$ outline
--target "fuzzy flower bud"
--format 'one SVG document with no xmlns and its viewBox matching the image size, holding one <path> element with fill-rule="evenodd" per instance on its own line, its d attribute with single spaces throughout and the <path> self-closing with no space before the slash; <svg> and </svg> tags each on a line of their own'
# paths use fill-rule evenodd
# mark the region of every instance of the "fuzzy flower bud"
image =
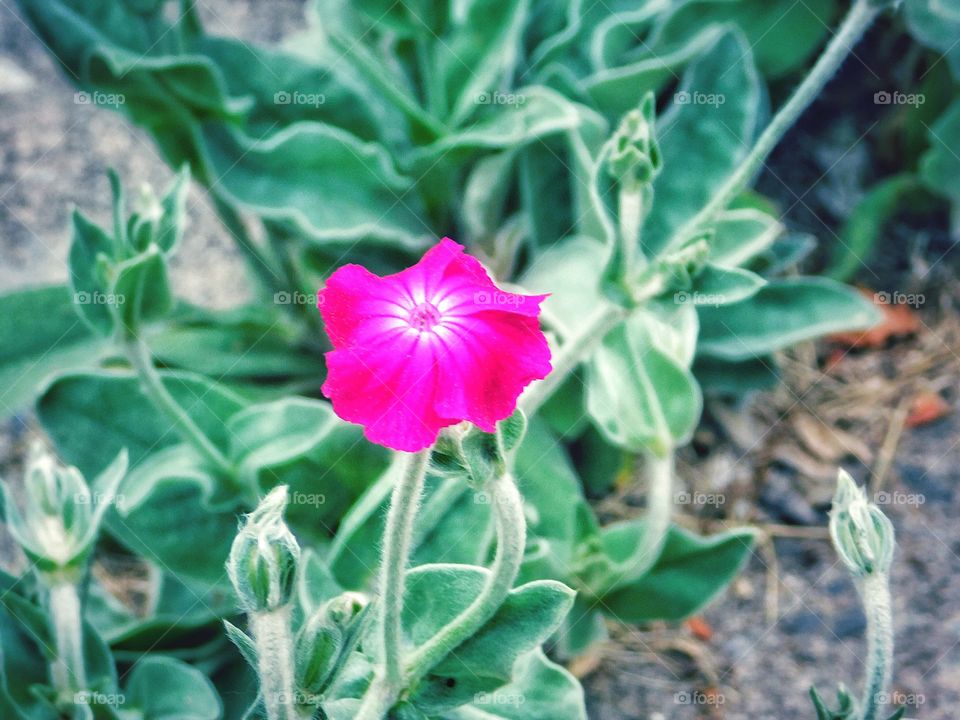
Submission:
<svg viewBox="0 0 960 720">
<path fill-rule="evenodd" d="M 106 508 L 118 498 L 115 491 L 126 471 L 127 459 L 125 451 L 94 481 L 95 493 L 76 467 L 64 467 L 40 444 L 31 447 L 24 480 L 25 496 L 22 506 L 16 503 L 8 487 L 4 486 L 4 513 L 11 533 L 25 553 L 41 572 L 52 573 L 80 569 L 92 547 Z"/>
<path fill-rule="evenodd" d="M 270 611 L 284 606 L 292 599 L 300 554 L 299 545 L 282 518 L 288 501 L 287 486 L 278 486 L 271 491 L 251 514 L 247 515 L 232 546 L 227 565 L 228 574 L 243 607 L 248 612 Z"/>
<path fill-rule="evenodd" d="M 833 543 L 842 560 L 853 574 L 859 576 L 886 573 L 891 565 L 895 543 L 892 523 L 877 506 L 869 501 L 863 488 L 858 487 L 847 472 L 840 470 L 838 478 L 838 484 L 830 515 L 830 531 Z"/>
<path fill-rule="evenodd" d="M 659 147 L 654 134 L 655 97 L 649 92 L 643 99 L 639 108 L 631 111 L 624 117 L 611 140 L 611 148 L 607 163 L 607 172 L 619 183 L 632 188 L 651 183 L 661 169 L 662 163 Z"/>
</svg>

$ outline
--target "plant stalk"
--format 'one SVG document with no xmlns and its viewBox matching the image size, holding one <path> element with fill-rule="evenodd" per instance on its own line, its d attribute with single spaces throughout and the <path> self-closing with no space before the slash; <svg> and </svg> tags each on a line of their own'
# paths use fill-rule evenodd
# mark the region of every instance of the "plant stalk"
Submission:
<svg viewBox="0 0 960 720">
<path fill-rule="evenodd" d="M 659 557 L 665 543 L 669 528 L 674 504 L 673 494 L 674 464 L 674 451 L 671 447 L 663 456 L 647 453 L 644 460 L 648 475 L 647 503 L 644 532 L 639 551 L 635 555 L 635 563 L 630 567 L 625 569 L 631 579 L 636 579 L 647 573 Z"/>
<path fill-rule="evenodd" d="M 220 471 L 232 477 L 236 474 L 233 466 L 183 409 L 168 391 L 155 367 L 148 347 L 139 335 L 134 334 L 123 340 L 123 346 L 129 361 L 140 379 L 142 389 L 156 408 L 171 421 L 183 438 L 192 444 L 203 456 Z"/>
<path fill-rule="evenodd" d="M 58 579 L 49 584 L 49 613 L 52 624 L 55 648 L 55 657 L 51 664 L 51 679 L 54 687 L 63 698 L 74 696 L 77 692 L 87 689 L 87 682 L 83 649 L 82 619 L 81 606 L 77 585 L 71 581 Z"/>
<path fill-rule="evenodd" d="M 893 655 L 893 635 L 891 599 L 888 574 L 884 571 L 865 576 L 860 589 L 865 608 L 867 623 L 867 661 L 865 683 L 860 708 L 860 720 L 876 720 L 881 709 L 883 695 L 888 687 L 891 679 Z"/>
<path fill-rule="evenodd" d="M 294 663 L 294 650 L 291 626 L 291 605 L 286 605 L 273 610 L 253 612 L 249 614 L 250 629 L 256 647 L 261 693 L 267 720 L 301 720 L 296 694 Z"/>
<path fill-rule="evenodd" d="M 488 484 L 486 489 L 490 494 L 494 513 L 497 536 L 497 549 L 487 582 L 478 597 L 450 623 L 414 652 L 408 666 L 408 682 L 414 682 L 427 673 L 449 653 L 470 637 L 486 623 L 502 605 L 515 582 L 523 557 L 526 538 L 526 528 L 522 499 L 512 476 L 505 474 L 494 478 Z"/>
<path fill-rule="evenodd" d="M 731 174 L 709 202 L 689 221 L 680 229 L 671 242 L 688 237 L 713 221 L 746 186 L 760 168 L 770 153 L 837 71 L 844 60 L 882 9 L 868 0 L 855 0 L 848 14 L 820 57 L 786 103 L 777 113 L 761 134 L 744 160 Z"/>
<path fill-rule="evenodd" d="M 383 620 L 384 678 L 389 687 L 399 692 L 403 682 L 402 633 L 402 615 L 405 592 L 405 574 L 412 544 L 413 524 L 418 508 L 432 447 L 409 456 L 406 469 L 398 483 L 394 487 L 385 527 L 380 594 Z"/>
</svg>

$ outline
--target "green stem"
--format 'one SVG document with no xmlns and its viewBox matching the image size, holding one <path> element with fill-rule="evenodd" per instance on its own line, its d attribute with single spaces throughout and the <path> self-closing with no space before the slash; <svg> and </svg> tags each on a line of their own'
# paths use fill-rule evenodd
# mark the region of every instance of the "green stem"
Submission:
<svg viewBox="0 0 960 720">
<path fill-rule="evenodd" d="M 563 344 L 553 358 L 553 369 L 547 377 L 530 386 L 520 399 L 519 406 L 529 418 L 545 403 L 573 371 L 608 332 L 618 325 L 626 317 L 627 312 L 624 308 L 611 304 L 606 304 L 591 317 L 583 328 Z"/>
<path fill-rule="evenodd" d="M 883 696 L 891 680 L 893 652 L 893 634 L 891 600 L 888 575 L 885 571 L 865 576 L 860 588 L 865 608 L 867 623 L 867 662 L 865 684 L 860 707 L 860 720 L 876 720 L 881 708 Z"/>
<path fill-rule="evenodd" d="M 627 283 L 633 278 L 644 212 L 642 187 L 631 189 L 621 188 L 618 195 L 618 211 L 619 237 L 622 256 L 622 280 Z"/>
<path fill-rule="evenodd" d="M 881 9 L 869 0 L 855 0 L 848 14 L 820 57 L 803 81 L 761 134 L 744 160 L 728 178 L 720 189 L 700 212 L 680 229 L 673 240 L 689 237 L 699 229 L 712 222 L 719 213 L 725 209 L 733 198 L 742 191 L 760 168 L 770 153 L 832 77 L 875 18 Z"/>
<path fill-rule="evenodd" d="M 55 656 L 51 664 L 51 679 L 54 687 L 64 700 L 71 699 L 77 692 L 87 689 L 87 682 L 83 649 L 82 621 L 81 607 L 77 585 L 67 580 L 56 580 L 49 585 L 49 614 L 52 624 Z"/>
<path fill-rule="evenodd" d="M 389 687 L 398 692 L 403 682 L 402 633 L 402 615 L 405 591 L 405 573 L 409 559 L 414 522 L 423 488 L 424 480 L 432 447 L 409 456 L 404 474 L 393 490 L 385 528 L 380 591 L 383 622 L 384 678 Z"/>
<path fill-rule="evenodd" d="M 235 475 L 235 469 L 221 452 L 196 424 L 167 390 L 160 375 L 154 366 L 149 349 L 144 341 L 137 335 L 133 335 L 123 340 L 123 346 L 129 361 L 139 377 L 142 389 L 157 409 L 171 421 L 183 438 L 192 444 L 205 458 L 222 472 L 231 477 Z"/>
<path fill-rule="evenodd" d="M 674 479 L 674 452 L 672 448 L 662 456 L 650 453 L 645 456 L 645 465 L 648 477 L 647 502 L 643 535 L 640 547 L 634 556 L 634 561 L 630 568 L 625 569 L 631 579 L 638 579 L 648 572 L 661 554 L 669 529 L 674 503 L 673 495 Z"/>
<path fill-rule="evenodd" d="M 506 474 L 492 479 L 486 489 L 490 495 L 494 513 L 497 536 L 497 550 L 486 584 L 475 600 L 450 623 L 414 652 L 408 665 L 408 683 L 414 683 L 428 672 L 448 654 L 479 630 L 503 604 L 515 581 L 523 558 L 526 536 L 526 528 L 522 499 L 512 476 Z"/>
<path fill-rule="evenodd" d="M 273 610 L 249 613 L 250 631 L 256 648 L 261 693 L 267 720 L 300 720 L 301 713 L 297 703 L 294 666 L 294 652 L 291 625 L 291 606 L 287 605 Z"/>
</svg>

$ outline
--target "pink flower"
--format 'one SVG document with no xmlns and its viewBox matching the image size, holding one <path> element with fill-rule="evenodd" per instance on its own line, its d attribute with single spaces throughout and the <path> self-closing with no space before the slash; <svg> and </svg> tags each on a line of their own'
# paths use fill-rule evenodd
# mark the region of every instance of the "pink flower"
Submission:
<svg viewBox="0 0 960 720">
<path fill-rule="evenodd" d="M 322 388 L 339 417 L 364 426 L 367 439 L 400 451 L 418 451 L 434 444 L 440 429 L 466 420 L 491 433 L 496 422 L 512 414 L 522 389 L 531 382 L 545 377 L 551 370 L 549 348 L 537 320 L 544 295 L 528 296 L 498 290 L 476 258 L 464 254 L 462 246 L 445 237 L 414 266 L 390 276 L 378 277 L 359 265 L 346 265 L 333 272 L 317 301 L 334 349 L 326 354 L 328 376 Z"/>
</svg>

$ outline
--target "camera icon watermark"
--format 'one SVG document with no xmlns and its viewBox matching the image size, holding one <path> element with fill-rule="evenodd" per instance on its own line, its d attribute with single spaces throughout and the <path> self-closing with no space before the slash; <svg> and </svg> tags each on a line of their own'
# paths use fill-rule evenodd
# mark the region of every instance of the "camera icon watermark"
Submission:
<svg viewBox="0 0 960 720">
<path fill-rule="evenodd" d="M 124 304 L 126 299 L 124 294 L 116 293 L 105 293 L 98 291 L 89 292 L 87 291 L 79 291 L 74 293 L 73 300 L 76 305 L 95 305 L 120 306 Z"/>
<path fill-rule="evenodd" d="M 285 105 L 319 107 L 326 103 L 326 96 L 322 93 L 308 93 L 300 91 L 292 91 L 280 90 L 275 93 L 273 97 L 273 101 L 275 105 Z"/>
<path fill-rule="evenodd" d="M 707 305 L 716 307 L 727 303 L 726 295 L 719 293 L 702 293 L 698 291 L 679 291 L 674 293 L 674 303 L 678 305 L 684 305 L 688 304 L 695 305 Z"/>
<path fill-rule="evenodd" d="M 903 505 L 917 507 L 925 504 L 926 500 L 925 495 L 920 493 L 907 493 L 896 491 L 891 492 L 885 491 L 878 491 L 873 498 L 876 505 Z"/>
<path fill-rule="evenodd" d="M 124 694 L 118 693 L 107 693 L 91 690 L 83 690 L 75 693 L 73 699 L 75 705 L 96 706 L 120 706 L 126 704 L 126 698 Z"/>
<path fill-rule="evenodd" d="M 118 107 L 126 104 L 126 99 L 124 93 L 106 93 L 99 91 L 88 92 L 84 91 L 79 91 L 74 94 L 74 104 L 79 105 L 90 105 L 106 107 Z"/>
<path fill-rule="evenodd" d="M 706 692 L 694 690 L 696 691 L 683 691 L 675 693 L 674 698 L 674 702 L 679 705 L 705 705 L 720 706 L 725 704 L 725 697 L 722 693 L 712 690 Z"/>
<path fill-rule="evenodd" d="M 874 93 L 874 104 L 879 105 L 910 105 L 917 107 L 924 104 L 926 99 L 924 93 L 905 93 L 898 91 L 891 91 L 883 90 Z"/>
<path fill-rule="evenodd" d="M 508 93 L 496 91 L 480 93 L 476 97 L 476 104 L 485 105 L 491 105 L 514 106 L 518 107 L 523 106 L 526 102 L 526 95 L 519 93 Z"/>
<path fill-rule="evenodd" d="M 324 299 L 323 295 L 319 293 L 306 293 L 298 291 L 279 291 L 274 294 L 273 302 L 277 305 L 301 305 L 318 306 L 323 305 Z"/>
<path fill-rule="evenodd" d="M 511 706 L 517 707 L 522 706 L 525 702 L 525 695 L 521 693 L 493 692 L 479 692 L 474 695 L 473 703 L 477 705 L 488 705 Z"/>
<path fill-rule="evenodd" d="M 318 508 L 326 503 L 326 498 L 324 494 L 320 493 L 315 493 L 293 492 L 290 497 L 290 505 L 303 505 Z"/>
<path fill-rule="evenodd" d="M 724 493 L 718 493 L 688 492 L 682 491 L 675 494 L 673 502 L 677 505 L 694 505 L 719 507 L 726 503 L 726 498 Z"/>
<path fill-rule="evenodd" d="M 526 302 L 526 297 L 521 294 L 508 292 L 497 290 L 482 290 L 474 293 L 473 299 L 475 304 L 480 305 L 486 305 L 494 307 L 505 307 L 507 306 L 518 307 L 522 305 Z"/>
<path fill-rule="evenodd" d="M 905 305 L 917 308 L 925 304 L 925 295 L 920 293 L 906 293 L 898 291 L 889 292 L 885 291 L 879 291 L 874 294 L 874 300 L 875 304 L 891 305 Z"/>
<path fill-rule="evenodd" d="M 724 94 L 720 93 L 705 93 L 698 91 L 679 91 L 674 94 L 674 102 L 679 105 L 704 105 L 718 107 L 725 104 L 726 98 Z"/>
</svg>

